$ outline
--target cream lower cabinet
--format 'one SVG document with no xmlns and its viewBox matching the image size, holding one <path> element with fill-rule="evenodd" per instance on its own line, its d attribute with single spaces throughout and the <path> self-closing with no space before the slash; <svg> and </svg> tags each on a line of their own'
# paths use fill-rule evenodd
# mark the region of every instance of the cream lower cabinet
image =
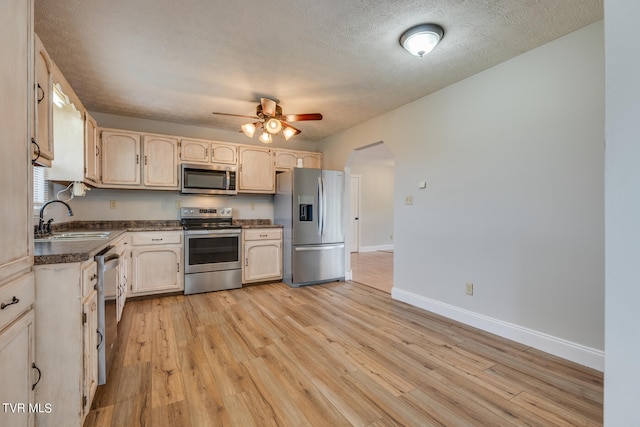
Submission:
<svg viewBox="0 0 640 427">
<path fill-rule="evenodd" d="M 131 276 L 130 295 L 134 296 L 183 291 L 184 287 L 182 266 L 183 260 L 182 239 L 183 231 L 167 231 L 157 232 L 130 232 L 131 246 L 130 266 Z"/>
<path fill-rule="evenodd" d="M 38 321 L 35 326 L 36 360 L 43 376 L 36 388 L 35 400 L 40 404 L 49 404 L 51 409 L 49 413 L 43 411 L 36 413 L 36 426 L 82 426 L 91 406 L 97 384 L 97 345 L 100 339 L 97 327 L 97 294 L 94 288 L 97 276 L 96 262 L 91 260 L 80 263 L 34 265 L 36 294 L 38 297 L 34 304 L 35 314 Z"/>
<path fill-rule="evenodd" d="M 249 229 L 243 230 L 243 247 L 244 261 L 242 270 L 243 284 L 277 280 L 282 279 L 283 275 L 282 233 L 282 229 L 278 228 L 266 228 L 264 229 Z"/>
<path fill-rule="evenodd" d="M 16 280 L 0 286 L 0 360 L 0 378 L 2 382 L 0 389 L 0 401 L 4 404 L 0 414 L 0 425 L 15 426 L 32 426 L 34 419 L 34 397 L 33 386 L 39 378 L 34 360 L 34 312 L 32 305 L 35 296 L 33 274 L 29 273 Z"/>
</svg>

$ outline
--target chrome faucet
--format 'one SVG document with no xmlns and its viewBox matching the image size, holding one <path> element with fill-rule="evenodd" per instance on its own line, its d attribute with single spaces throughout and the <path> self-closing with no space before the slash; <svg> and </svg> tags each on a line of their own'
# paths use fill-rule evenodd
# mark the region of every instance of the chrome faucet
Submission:
<svg viewBox="0 0 640 427">
<path fill-rule="evenodd" d="M 73 212 L 70 206 L 65 202 L 60 200 L 54 199 L 43 204 L 40 209 L 39 214 L 39 222 L 35 232 L 36 235 L 49 234 L 51 231 L 51 223 L 54 221 L 51 219 L 45 224 L 43 216 L 45 208 L 49 205 L 53 203 L 60 203 L 66 206 L 68 210 L 68 216 L 73 216 Z"/>
</svg>

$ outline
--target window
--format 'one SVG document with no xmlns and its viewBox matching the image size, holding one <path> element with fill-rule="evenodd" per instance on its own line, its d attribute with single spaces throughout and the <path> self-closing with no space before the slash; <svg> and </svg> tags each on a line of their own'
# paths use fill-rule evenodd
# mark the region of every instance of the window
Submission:
<svg viewBox="0 0 640 427">
<path fill-rule="evenodd" d="M 33 167 L 33 199 L 34 209 L 39 209 L 49 198 L 49 186 L 46 180 L 46 175 L 44 167 Z"/>
</svg>

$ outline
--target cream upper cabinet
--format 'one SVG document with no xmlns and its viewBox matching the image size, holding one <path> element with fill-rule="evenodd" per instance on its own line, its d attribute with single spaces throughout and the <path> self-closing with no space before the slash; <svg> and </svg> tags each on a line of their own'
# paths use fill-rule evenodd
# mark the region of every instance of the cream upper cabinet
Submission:
<svg viewBox="0 0 640 427">
<path fill-rule="evenodd" d="M 277 170 L 289 170 L 295 167 L 314 168 L 320 169 L 322 166 L 322 153 L 315 152 L 299 151 L 284 149 L 275 149 L 275 165 Z"/>
<path fill-rule="evenodd" d="M 102 173 L 101 184 L 102 188 L 145 188 L 163 190 L 175 190 L 179 189 L 178 172 L 178 139 L 170 136 L 151 134 L 143 134 L 135 132 L 113 129 L 101 129 L 100 152 Z"/>
<path fill-rule="evenodd" d="M 31 154 L 30 140 L 33 135 L 32 121 L 35 103 L 33 72 L 33 7 L 33 0 L 2 0 L 0 8 L 0 81 L 2 83 L 2 101 L 0 105 L 0 129 L 2 153 L 0 157 L 0 183 L 0 196 L 5 212 L 0 223 L 0 286 L 12 276 L 29 272 L 33 263 L 32 193 L 31 180 L 32 169 L 30 164 Z"/>
<path fill-rule="evenodd" d="M 267 148 L 250 146 L 239 146 L 239 168 L 237 188 L 238 192 L 253 193 L 275 193 L 275 172 L 273 156 L 273 151 Z"/>
<path fill-rule="evenodd" d="M 143 185 L 146 187 L 163 187 L 169 189 L 178 189 L 178 140 L 174 138 L 156 135 L 143 135 L 143 172 Z"/>
<path fill-rule="evenodd" d="M 186 163 L 201 163 L 205 164 L 216 163 L 236 165 L 238 160 L 237 157 L 237 145 L 233 144 L 215 141 L 210 141 L 191 139 L 182 139 L 180 142 L 180 161 Z"/>
<path fill-rule="evenodd" d="M 84 129 L 85 133 L 84 142 L 85 166 L 85 178 L 94 183 L 100 183 L 100 151 L 98 133 L 98 127 L 96 121 L 85 111 L 84 120 Z"/>
<path fill-rule="evenodd" d="M 105 185 L 138 186 L 141 184 L 141 170 L 140 163 L 141 147 L 140 143 L 141 137 L 139 133 L 115 130 L 103 130 L 101 133 L 101 159 L 102 177 L 101 182 Z"/>
<path fill-rule="evenodd" d="M 36 85 L 35 134 L 34 138 L 37 145 L 34 155 L 38 164 L 47 166 L 51 166 L 51 162 L 54 158 L 53 119 L 53 83 L 52 79 L 53 71 L 53 64 L 44 46 L 37 35 L 35 37 L 35 67 Z M 37 150 L 39 148 L 39 157 Z"/>
<path fill-rule="evenodd" d="M 251 229 L 243 230 L 243 245 L 244 261 L 242 271 L 243 283 L 251 283 L 274 280 L 280 280 L 283 276 L 283 261 L 282 244 L 283 230 L 279 228 L 266 228 L 264 229 Z"/>
</svg>

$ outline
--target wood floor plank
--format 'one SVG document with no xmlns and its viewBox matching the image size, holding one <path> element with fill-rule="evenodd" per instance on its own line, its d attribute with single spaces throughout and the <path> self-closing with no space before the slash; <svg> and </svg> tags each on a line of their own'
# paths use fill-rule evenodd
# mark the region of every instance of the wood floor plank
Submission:
<svg viewBox="0 0 640 427">
<path fill-rule="evenodd" d="M 391 299 L 387 293 L 353 282 L 336 282 L 293 289 L 280 282 L 232 290 L 186 296 L 182 295 L 127 301 L 119 329 L 119 347 L 106 385 L 99 387 L 85 426 L 175 425 L 181 427 L 220 425 L 241 426 L 326 426 L 341 425 L 368 426 L 561 425 L 566 424 L 602 426 L 603 374 L 595 371 Z"/>
</svg>

